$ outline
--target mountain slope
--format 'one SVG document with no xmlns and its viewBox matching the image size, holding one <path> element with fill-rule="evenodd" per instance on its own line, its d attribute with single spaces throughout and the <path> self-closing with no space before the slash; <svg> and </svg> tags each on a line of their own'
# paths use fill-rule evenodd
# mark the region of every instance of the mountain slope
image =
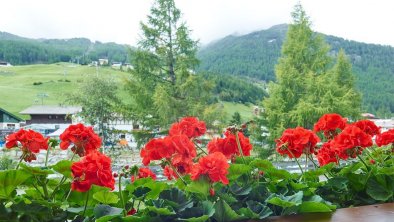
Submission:
<svg viewBox="0 0 394 222">
<path fill-rule="evenodd" d="M 5 32 L 0 32 L 0 59 L 9 62 L 14 65 L 21 65 L 41 63 L 70 62 L 68 61 L 75 62 L 82 64 L 87 64 L 94 60 L 98 60 L 100 58 L 107 58 L 111 61 L 122 62 L 128 62 L 128 46 L 114 43 L 110 43 L 92 42 L 88 39 L 84 38 L 60 39 L 31 39 L 18 36 Z"/>
<path fill-rule="evenodd" d="M 250 77 L 267 81 L 275 80 L 274 67 L 280 55 L 281 46 L 286 36 L 287 28 L 286 24 L 274 26 L 269 29 L 255 32 L 241 36 L 228 36 L 209 45 L 200 50 L 198 56 L 201 61 L 199 71 L 207 71 L 224 74 L 223 73 Z M 369 112 L 394 113 L 394 81 L 394 47 L 356 42 L 333 36 L 323 35 L 327 42 L 331 47 L 330 54 L 334 57 L 342 47 L 353 63 L 353 70 L 356 76 L 356 85 L 363 95 L 364 110 Z"/>
</svg>

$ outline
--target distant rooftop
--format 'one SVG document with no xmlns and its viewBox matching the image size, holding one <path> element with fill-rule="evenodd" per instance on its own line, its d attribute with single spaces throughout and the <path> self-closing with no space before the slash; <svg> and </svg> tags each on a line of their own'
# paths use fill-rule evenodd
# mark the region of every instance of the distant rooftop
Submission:
<svg viewBox="0 0 394 222">
<path fill-rule="evenodd" d="M 57 115 L 66 114 L 75 114 L 82 111 L 82 109 L 81 107 L 71 106 L 65 106 L 47 105 L 34 105 L 36 106 L 32 106 L 20 112 L 20 114 L 42 114 L 47 115 L 45 114 L 52 115 L 50 114 L 54 115 L 59 114 Z"/>
</svg>

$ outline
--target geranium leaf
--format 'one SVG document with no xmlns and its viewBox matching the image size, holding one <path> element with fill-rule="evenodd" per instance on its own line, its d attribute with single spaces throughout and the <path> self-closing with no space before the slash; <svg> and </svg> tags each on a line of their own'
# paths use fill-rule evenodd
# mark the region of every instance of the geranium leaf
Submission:
<svg viewBox="0 0 394 222">
<path fill-rule="evenodd" d="M 73 162 L 68 160 L 62 160 L 52 166 L 52 169 L 68 178 L 70 178 L 72 177 L 71 172 L 71 166 Z"/>
<path fill-rule="evenodd" d="M 232 221 L 236 220 L 245 219 L 245 217 L 237 214 L 224 200 L 220 200 L 214 205 L 215 211 L 215 212 L 213 216 L 216 221 L 219 222 L 223 222 Z"/>
<path fill-rule="evenodd" d="M 289 207 L 296 206 L 300 205 L 302 203 L 303 193 L 304 192 L 300 191 L 295 194 L 291 196 L 287 196 L 277 195 L 274 197 L 269 199 L 267 202 L 272 204 L 275 205 L 285 208 Z"/>
<path fill-rule="evenodd" d="M 393 186 L 392 182 L 394 182 L 394 181 L 387 181 L 388 177 L 389 176 L 383 175 L 376 175 L 374 176 L 369 178 L 367 182 L 366 190 L 367 194 L 376 200 L 382 201 L 386 201 L 392 197 L 393 195 Z"/>
<path fill-rule="evenodd" d="M 301 213 L 305 213 L 322 212 L 331 212 L 331 211 L 330 207 L 326 205 L 327 204 L 321 202 L 305 201 L 299 207 L 299 212 Z"/>
<path fill-rule="evenodd" d="M 251 172 L 251 167 L 247 165 L 241 164 L 231 164 L 229 170 L 228 179 L 230 180 L 234 180 L 241 176 L 242 174 L 246 174 Z"/>
<path fill-rule="evenodd" d="M 20 168 L 29 173 L 33 175 L 46 175 L 54 173 L 53 171 L 44 167 L 43 168 L 37 167 L 32 167 L 25 164 L 20 164 Z"/>
<path fill-rule="evenodd" d="M 93 198 L 101 203 L 106 204 L 116 204 L 119 200 L 119 199 L 118 195 L 107 190 L 103 191 L 100 191 L 93 194 Z"/>
<path fill-rule="evenodd" d="M 123 211 L 123 209 L 119 208 L 112 207 L 108 205 L 101 204 L 97 204 L 99 205 L 96 205 L 93 211 L 95 218 L 98 219 L 104 216 L 111 215 L 121 215 Z"/>
<path fill-rule="evenodd" d="M 205 177 L 200 177 L 198 180 L 194 181 L 187 185 L 185 190 L 189 192 L 196 193 L 200 194 L 203 198 L 204 200 L 209 194 L 209 183 L 207 178 Z"/>
<path fill-rule="evenodd" d="M 5 171 L 0 171 L 0 199 L 6 199 L 10 198 L 12 193 L 14 193 L 15 189 L 21 184 L 29 178 L 31 177 L 31 174 L 25 171 L 19 170 L 3 170 Z"/>
<path fill-rule="evenodd" d="M 152 212 L 153 212 L 159 215 L 174 215 L 175 213 L 175 212 L 170 210 L 167 208 L 160 208 L 149 206 L 145 208 L 151 213 Z"/>
</svg>

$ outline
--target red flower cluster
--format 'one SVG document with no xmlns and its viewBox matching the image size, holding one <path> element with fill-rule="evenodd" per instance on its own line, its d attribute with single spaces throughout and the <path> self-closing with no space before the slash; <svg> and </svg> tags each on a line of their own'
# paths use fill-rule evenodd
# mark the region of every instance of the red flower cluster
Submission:
<svg viewBox="0 0 394 222">
<path fill-rule="evenodd" d="M 377 135 L 380 134 L 380 128 L 376 126 L 377 125 L 373 122 L 369 120 L 361 120 L 351 124 L 355 126 L 356 126 L 366 133 L 367 134 L 371 136 Z"/>
<path fill-rule="evenodd" d="M 142 161 L 144 165 L 148 165 L 152 160 L 158 160 L 165 159 L 168 161 L 182 174 L 190 172 L 191 167 L 193 158 L 197 155 L 195 147 L 192 141 L 185 135 L 181 134 L 178 135 L 168 136 L 164 138 L 154 139 L 148 142 L 144 148 L 142 149 L 140 154 L 143 160 Z"/>
<path fill-rule="evenodd" d="M 48 139 L 50 138 L 45 138 L 39 133 L 32 130 L 28 130 L 20 129 L 20 130 L 14 133 L 9 135 L 6 140 L 6 148 L 10 148 L 17 147 L 18 145 L 18 141 L 21 145 L 21 149 L 23 153 L 21 158 L 27 162 L 31 162 L 32 160 L 36 160 L 36 156 L 35 153 L 39 153 L 39 150 L 42 149 L 47 150 L 48 148 Z"/>
<path fill-rule="evenodd" d="M 344 118 L 338 114 L 332 113 L 328 114 L 326 114 L 322 116 L 314 126 L 314 132 L 318 132 L 323 131 L 326 138 L 327 138 L 331 139 L 337 135 L 337 129 L 341 129 L 342 130 L 346 127 L 347 119 Z"/>
<path fill-rule="evenodd" d="M 183 134 L 190 138 L 193 138 L 198 137 L 206 133 L 206 126 L 205 122 L 201 121 L 200 121 L 195 117 L 185 117 L 180 120 L 180 122 L 172 124 L 171 129 L 170 127 L 169 134 L 170 136 Z"/>
<path fill-rule="evenodd" d="M 336 150 L 331 147 L 331 143 L 329 142 L 327 142 L 322 145 L 322 147 L 318 150 L 317 154 L 317 158 L 320 166 L 323 166 L 331 162 L 338 163 L 337 154 Z"/>
<path fill-rule="evenodd" d="M 291 158 L 299 158 L 303 153 L 307 154 L 314 153 L 314 149 L 316 145 L 320 140 L 312 131 L 305 129 L 301 127 L 297 127 L 294 129 L 287 129 L 283 132 L 282 137 L 276 140 L 276 151 L 282 155 L 287 155 Z"/>
<path fill-rule="evenodd" d="M 81 192 L 85 192 L 89 190 L 93 184 L 95 185 L 102 186 L 114 189 L 115 182 L 114 178 L 112 174 L 111 163 L 111 159 L 103 154 L 96 152 L 91 152 L 85 156 L 78 162 L 74 162 L 71 167 L 72 175 L 74 179 L 71 185 L 71 189 Z"/>
<path fill-rule="evenodd" d="M 70 149 L 81 157 L 97 150 L 101 145 L 101 138 L 93 131 L 92 127 L 86 127 L 80 123 L 75 125 L 70 125 L 60 136 L 61 141 L 60 148 L 64 150 L 69 148 L 70 144 L 74 146 Z"/>
<path fill-rule="evenodd" d="M 169 136 L 150 140 L 141 151 L 140 155 L 141 155 L 143 164 L 148 165 L 151 161 L 158 160 L 166 160 L 166 162 L 170 164 L 181 174 L 190 173 L 193 164 L 193 160 L 197 155 L 195 146 L 191 139 L 200 136 L 205 133 L 206 130 L 205 123 L 193 117 L 186 117 L 181 119 L 181 121 L 172 125 L 170 131 Z M 171 173 L 171 169 L 167 168 L 165 171 L 168 178 L 175 178 L 175 174 Z"/>
<path fill-rule="evenodd" d="M 139 168 L 139 169 L 138 173 L 137 178 L 133 175 L 132 177 L 131 175 L 131 182 L 134 182 L 135 180 L 136 179 L 151 177 L 154 180 L 156 180 L 156 175 L 148 168 Z"/>
<path fill-rule="evenodd" d="M 377 134 L 376 140 L 376 144 L 380 147 L 386 145 L 390 145 L 388 144 L 392 143 L 394 147 L 394 129 L 391 129 L 389 130 L 378 135 Z"/>
<path fill-rule="evenodd" d="M 166 165 L 163 171 L 164 176 L 166 176 L 168 180 L 177 179 L 178 177 L 175 172 L 171 167 L 167 166 Z"/>
<path fill-rule="evenodd" d="M 194 165 L 193 168 L 192 173 L 192 177 L 191 175 L 192 180 L 197 180 L 202 175 L 207 175 L 209 178 L 211 182 L 221 182 L 228 185 L 229 181 L 227 177 L 229 165 L 225 156 L 220 152 L 216 152 L 208 155 L 199 159 L 198 164 Z"/>
<path fill-rule="evenodd" d="M 223 153 L 226 158 L 229 159 L 236 155 L 237 156 L 241 155 L 239 151 L 237 143 L 235 134 L 231 133 L 230 131 L 226 131 L 225 134 L 226 137 L 222 139 L 223 138 L 217 138 L 210 141 L 207 146 L 209 154 L 210 153 L 220 152 Z M 244 136 L 242 132 L 237 132 L 242 152 L 244 156 L 250 156 L 250 153 L 252 149 L 252 146 L 248 138 Z"/>
<path fill-rule="evenodd" d="M 336 150 L 339 158 L 346 160 L 350 157 L 355 158 L 357 154 L 361 154 L 362 150 L 367 147 L 372 146 L 372 140 L 371 136 L 367 134 L 359 128 L 354 125 L 348 125 L 341 133 L 332 140 L 330 146 Z"/>
</svg>

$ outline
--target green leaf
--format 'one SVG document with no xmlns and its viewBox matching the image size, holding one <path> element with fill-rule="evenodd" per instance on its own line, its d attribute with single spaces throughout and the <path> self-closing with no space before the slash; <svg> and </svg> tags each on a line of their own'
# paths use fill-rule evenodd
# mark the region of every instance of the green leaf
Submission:
<svg viewBox="0 0 394 222">
<path fill-rule="evenodd" d="M 209 194 L 209 188 L 210 190 L 208 179 L 205 177 L 201 177 L 197 180 L 192 182 L 186 186 L 185 190 L 189 192 L 196 193 L 200 194 L 204 200 Z"/>
<path fill-rule="evenodd" d="M 123 217 L 122 220 L 124 222 L 149 222 L 156 221 L 158 220 L 154 220 L 150 217 L 145 215 L 146 216 L 141 216 L 141 217 L 133 215 L 131 216 Z"/>
<path fill-rule="evenodd" d="M 228 177 L 229 180 L 234 180 L 241 176 L 243 174 L 247 174 L 251 172 L 251 167 L 247 165 L 241 164 L 231 164 L 229 169 L 229 173 L 227 177 Z"/>
<path fill-rule="evenodd" d="M 250 164 L 250 166 L 258 168 L 259 170 L 263 170 L 264 171 L 268 169 L 275 168 L 271 162 L 267 160 L 257 159 L 253 160 Z"/>
<path fill-rule="evenodd" d="M 111 215 L 121 215 L 123 211 L 123 209 L 119 208 L 112 207 L 108 205 L 99 204 L 94 208 L 93 212 L 96 219 L 98 219 L 104 216 Z"/>
<path fill-rule="evenodd" d="M 193 202 L 192 199 L 187 197 L 186 194 L 177 188 L 173 188 L 169 190 L 165 190 L 159 194 L 159 199 L 163 199 L 166 203 L 167 204 L 174 208 L 177 211 L 181 211 L 185 209 L 193 206 Z"/>
<path fill-rule="evenodd" d="M 72 178 L 71 171 L 71 166 L 73 162 L 69 160 L 62 160 L 56 163 L 56 164 L 52 166 L 52 169 L 68 178 Z"/>
<path fill-rule="evenodd" d="M 114 204 L 118 203 L 119 199 L 118 195 L 107 190 L 103 190 L 105 191 L 100 191 L 93 194 L 93 198 L 101 203 L 106 204 Z"/>
<path fill-rule="evenodd" d="M 386 201 L 392 197 L 393 195 L 393 184 L 390 184 L 388 180 L 387 182 L 388 176 L 384 175 L 376 175 L 370 177 L 367 182 L 367 186 L 366 190 L 367 194 L 376 200 L 381 201 Z M 394 181 L 389 181 L 391 182 L 393 182 Z"/>
<path fill-rule="evenodd" d="M 273 180 L 291 179 L 292 178 L 292 174 L 287 171 L 282 169 L 271 168 L 267 170 L 265 175 Z"/>
<path fill-rule="evenodd" d="M 147 199 L 156 199 L 163 190 L 168 189 L 169 185 L 167 183 L 155 181 L 152 181 L 145 184 L 143 185 L 146 187 L 152 190 L 148 192 L 146 196 Z"/>
<path fill-rule="evenodd" d="M 328 207 L 325 203 L 309 201 L 304 201 L 299 207 L 299 212 L 302 213 L 306 213 L 323 212 L 330 212 L 332 211 L 329 206 Z"/>
<path fill-rule="evenodd" d="M 296 206 L 300 205 L 302 203 L 303 193 L 304 192 L 300 191 L 295 194 L 291 196 L 287 196 L 277 195 L 274 197 L 268 200 L 267 202 L 272 204 L 275 205 L 285 208 L 289 207 Z"/>
<path fill-rule="evenodd" d="M 268 207 L 258 202 L 254 201 L 247 201 L 247 208 L 241 208 L 239 211 L 240 214 L 244 216 L 251 219 L 263 219 L 269 216 L 273 213 L 271 209 Z"/>
<path fill-rule="evenodd" d="M 361 162 L 358 162 L 351 164 L 348 166 L 343 167 L 339 173 L 340 175 L 344 175 L 352 172 L 353 173 L 357 171 L 358 170 L 363 167 L 363 164 Z"/>
<path fill-rule="evenodd" d="M 198 217 L 194 217 L 186 219 L 179 219 L 179 220 L 191 222 L 204 222 L 208 220 L 210 216 L 206 215 L 205 215 Z"/>
<path fill-rule="evenodd" d="M 174 215 L 175 213 L 175 212 L 170 210 L 167 208 L 160 208 L 149 206 L 145 208 L 149 211 L 147 212 L 153 212 L 158 214 L 159 215 Z"/>
<path fill-rule="evenodd" d="M 52 170 L 48 169 L 45 167 L 32 167 L 22 163 L 20 164 L 20 168 L 29 173 L 33 175 L 37 175 L 37 176 L 41 175 L 45 176 L 49 174 L 53 174 L 54 172 Z"/>
<path fill-rule="evenodd" d="M 230 187 L 230 191 L 235 195 L 240 196 L 244 196 L 249 194 L 252 190 L 252 186 L 250 185 L 238 185 L 237 183 L 233 183 Z"/>
<path fill-rule="evenodd" d="M 95 220 L 95 222 L 106 222 L 111 221 L 116 218 L 120 218 L 120 215 L 105 215 L 107 216 L 103 216 L 98 219 Z"/>
<path fill-rule="evenodd" d="M 31 177 L 31 174 L 25 171 L 19 170 L 3 170 L 5 171 L 0 171 L 0 199 L 6 199 L 10 198 L 15 191 L 17 187 L 29 178 Z"/>
<path fill-rule="evenodd" d="M 215 212 L 213 216 L 216 221 L 219 222 L 225 222 L 243 219 L 246 217 L 238 215 L 224 200 L 218 200 L 220 201 L 216 202 L 214 206 Z"/>
<path fill-rule="evenodd" d="M 349 181 L 349 185 L 357 191 L 362 191 L 364 190 L 368 179 L 368 175 L 357 174 L 353 173 L 349 173 L 347 176 L 347 177 Z"/>
</svg>

